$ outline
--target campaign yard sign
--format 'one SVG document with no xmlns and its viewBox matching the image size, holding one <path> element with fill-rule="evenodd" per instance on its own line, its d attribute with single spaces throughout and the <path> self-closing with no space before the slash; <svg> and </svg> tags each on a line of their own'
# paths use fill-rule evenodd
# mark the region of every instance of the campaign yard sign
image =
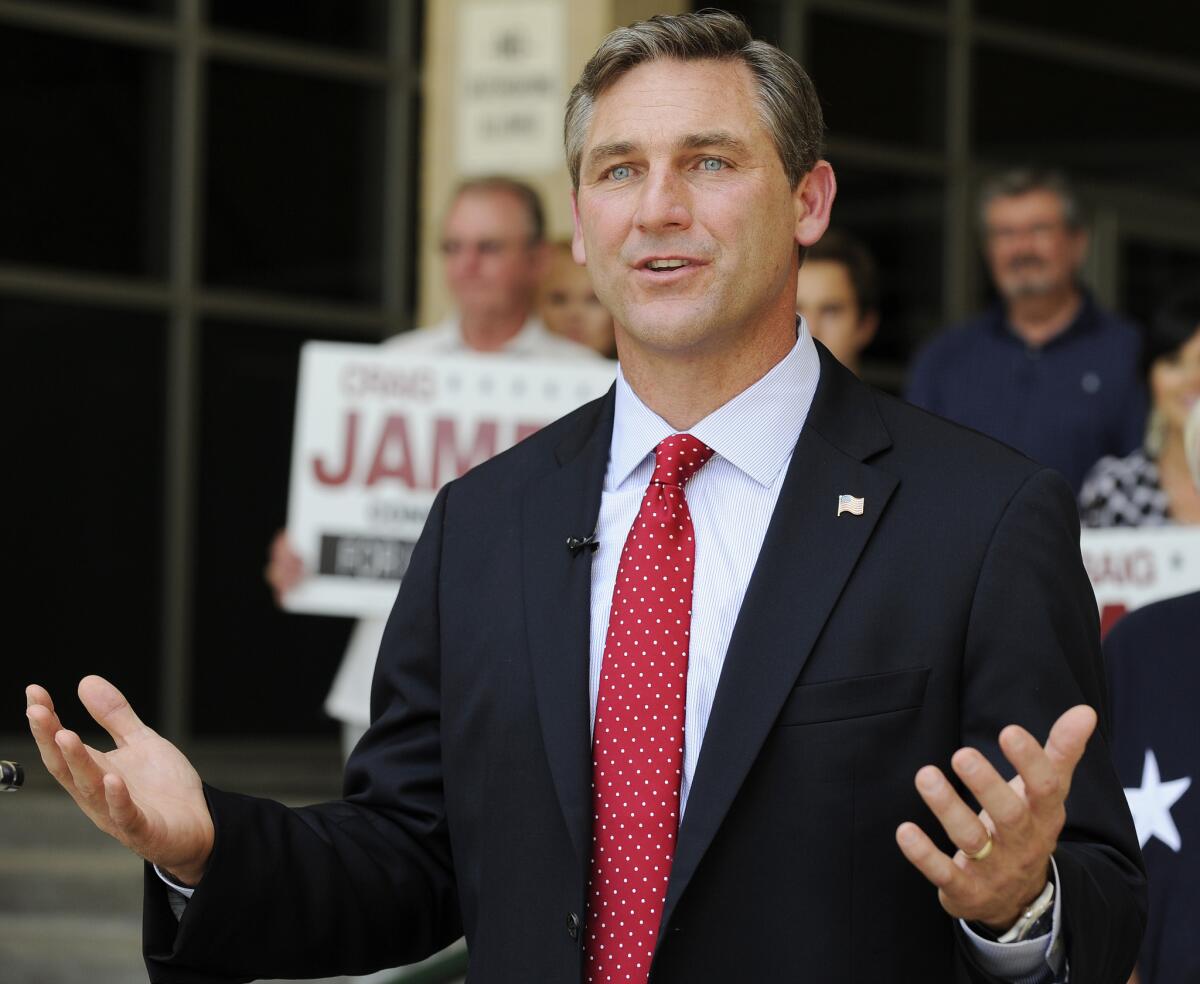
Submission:
<svg viewBox="0 0 1200 984">
<path fill-rule="evenodd" d="M 308 577 L 285 597 L 285 607 L 294 611 L 363 617 L 387 615 L 433 500 L 441 486 L 579 406 L 603 394 L 614 383 L 615 365 L 601 360 L 576 362 L 472 354 L 429 356 L 390 352 L 386 346 L 309 342 L 302 349 L 292 456 L 287 526 L 294 546 L 304 561 Z"/>
<path fill-rule="evenodd" d="M 1085 529 L 1081 536 L 1081 548 L 1084 564 L 1096 595 L 1101 615 L 1101 630 L 1104 634 L 1124 613 L 1152 602 L 1200 590 L 1200 528 L 1185 525 L 1142 528 Z"/>
</svg>

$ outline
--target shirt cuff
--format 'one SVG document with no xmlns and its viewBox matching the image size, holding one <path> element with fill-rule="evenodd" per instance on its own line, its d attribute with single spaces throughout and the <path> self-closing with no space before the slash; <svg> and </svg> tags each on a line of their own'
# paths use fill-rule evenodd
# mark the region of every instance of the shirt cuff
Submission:
<svg viewBox="0 0 1200 984">
<path fill-rule="evenodd" d="M 1065 949 L 1061 931 L 1062 890 L 1053 856 L 1051 865 L 1055 891 L 1051 929 L 1049 933 L 1014 943 L 1001 943 L 986 939 L 973 931 L 965 920 L 959 920 L 959 925 L 967 940 L 974 948 L 980 963 L 984 970 L 1012 984 L 1043 984 L 1051 981 L 1066 980 L 1065 967 Z"/>
<path fill-rule="evenodd" d="M 193 887 L 184 886 L 177 882 L 156 865 L 152 865 L 156 874 L 173 892 L 177 893 L 185 899 L 190 899 L 195 891 Z"/>
</svg>

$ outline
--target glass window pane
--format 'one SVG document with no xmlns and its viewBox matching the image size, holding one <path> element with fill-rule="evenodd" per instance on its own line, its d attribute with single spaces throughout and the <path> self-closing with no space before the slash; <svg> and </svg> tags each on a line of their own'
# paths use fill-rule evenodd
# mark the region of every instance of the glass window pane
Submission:
<svg viewBox="0 0 1200 984">
<path fill-rule="evenodd" d="M 263 577 L 269 541 L 285 522 L 299 347 L 306 339 L 320 336 L 271 326 L 235 324 L 222 321 L 205 323 L 201 348 L 202 400 L 197 500 L 194 677 L 191 688 L 194 728 L 196 735 L 331 734 L 336 730 L 321 708 L 345 647 L 351 623 L 345 619 L 285 613 L 275 606 Z M 240 685 L 230 689 L 228 681 L 236 677 Z"/>
<path fill-rule="evenodd" d="M 1123 3 L 1098 3 L 1093 0 L 976 0 L 975 8 L 979 17 L 1010 25 L 1026 26 L 1036 32 L 1065 37 L 1092 39 L 1129 48 L 1181 57 L 1193 62 L 1197 60 L 1197 37 L 1200 33 L 1200 5 L 1193 3 L 1142 3 L 1135 8 Z"/>
<path fill-rule="evenodd" d="M 1121 76 L 1048 59 L 983 47 L 977 51 L 973 105 L 975 151 L 998 164 L 1034 164 L 1060 166 L 1078 177 L 1092 177 L 1200 196 L 1200 122 L 1196 91 Z"/>
<path fill-rule="evenodd" d="M 858 237 L 874 257 L 879 275 L 881 322 L 875 338 L 863 354 L 864 374 L 869 380 L 895 392 L 899 389 L 901 371 L 923 340 L 942 326 L 942 300 L 944 193 L 942 181 L 842 165 L 834 162 L 839 187 L 831 224 Z"/>
<path fill-rule="evenodd" d="M 206 130 L 204 273 L 207 284 L 378 303 L 381 290 L 382 94 L 375 86 L 294 75 L 284 72 L 215 61 L 210 67 Z"/>
<path fill-rule="evenodd" d="M 730 2 L 694 4 L 695 8 L 714 7 L 734 13 L 747 23 L 754 37 L 778 45 L 782 44 L 784 9 L 784 0 L 732 0 Z"/>
<path fill-rule="evenodd" d="M 209 19 L 213 25 L 267 35 L 274 35 L 308 43 L 383 52 L 386 46 L 386 6 L 384 0 L 341 0 L 337 4 L 325 0 L 258 0 L 248 3 L 243 0 L 209 0 Z"/>
<path fill-rule="evenodd" d="M 947 0 L 875 0 L 875 2 L 910 9 L 913 7 L 919 7 L 934 11 L 945 10 L 947 4 Z"/>
<path fill-rule="evenodd" d="M 1170 295 L 1188 286 L 1200 283 L 1200 247 L 1154 242 L 1131 238 L 1123 242 L 1121 250 L 1121 270 L 1122 296 L 1120 310 L 1139 324 L 1147 325 Z"/>
<path fill-rule="evenodd" d="M 165 320 L 153 314 L 83 308 L 0 296 L 0 319 L 10 360 L 12 385 L 3 388 L 16 508 L 6 528 L 7 553 L 15 563 L 17 597 L 7 603 L 17 637 L 6 642 L 4 668 L 9 683 L 40 682 L 62 701 L 77 728 L 85 720 L 73 696 L 80 677 L 97 672 L 116 682 L 148 723 L 157 725 L 161 622 Z M 0 714 L 8 722 L 19 720 L 22 686 L 9 686 L 0 697 Z"/>
<path fill-rule="evenodd" d="M 809 23 L 806 66 L 820 95 L 830 137 L 855 137 L 891 143 L 910 148 L 939 149 L 945 145 L 945 42 L 940 38 L 887 26 L 878 26 L 822 13 L 814 13 Z"/>
<path fill-rule="evenodd" d="M 0 261 L 79 268 L 95 272 L 161 276 L 166 270 L 167 177 L 169 162 L 170 58 L 144 50 L 5 25 L 0 32 L 0 117 L 4 122 L 0 191 Z"/>
<path fill-rule="evenodd" d="M 117 11 L 132 13 L 146 13 L 162 15 L 174 13 L 175 0 L 70 0 L 73 6 L 105 8 Z"/>
</svg>

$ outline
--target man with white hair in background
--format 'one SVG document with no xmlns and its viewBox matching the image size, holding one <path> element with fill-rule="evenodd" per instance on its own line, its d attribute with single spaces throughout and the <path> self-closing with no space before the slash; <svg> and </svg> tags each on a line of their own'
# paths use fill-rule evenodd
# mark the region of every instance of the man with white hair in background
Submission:
<svg viewBox="0 0 1200 984">
<path fill-rule="evenodd" d="M 476 353 L 547 359 L 594 359 L 591 349 L 549 331 L 534 311 L 535 296 L 548 261 L 543 208 L 537 192 L 526 183 L 501 175 L 464 180 L 456 189 L 444 219 L 440 248 L 448 290 L 454 302 L 454 312 L 435 325 L 394 336 L 383 343 L 387 350 L 413 356 Z M 358 620 L 324 706 L 327 713 L 341 723 L 343 753 L 347 758 L 370 723 L 370 690 L 376 658 L 386 623 L 384 616 Z M 278 603 L 305 577 L 303 562 L 292 546 L 286 530 L 280 530 L 271 543 L 265 574 Z"/>
</svg>

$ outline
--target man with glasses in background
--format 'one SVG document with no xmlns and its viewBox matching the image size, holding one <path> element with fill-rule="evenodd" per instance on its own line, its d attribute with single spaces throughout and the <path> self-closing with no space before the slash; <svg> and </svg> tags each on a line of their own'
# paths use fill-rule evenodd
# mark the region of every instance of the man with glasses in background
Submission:
<svg viewBox="0 0 1200 984">
<path fill-rule="evenodd" d="M 985 185 L 980 199 L 985 256 L 999 299 L 991 309 L 943 332 L 918 353 L 910 372 L 906 397 L 910 402 L 999 439 L 1065 476 L 1077 493 L 1089 468 L 1104 455 L 1125 456 L 1141 443 L 1147 409 L 1145 390 L 1138 377 L 1140 334 L 1133 325 L 1100 307 L 1079 280 L 1089 244 L 1078 200 L 1064 177 L 1057 172 L 1022 169 L 1004 173 Z"/>
</svg>

